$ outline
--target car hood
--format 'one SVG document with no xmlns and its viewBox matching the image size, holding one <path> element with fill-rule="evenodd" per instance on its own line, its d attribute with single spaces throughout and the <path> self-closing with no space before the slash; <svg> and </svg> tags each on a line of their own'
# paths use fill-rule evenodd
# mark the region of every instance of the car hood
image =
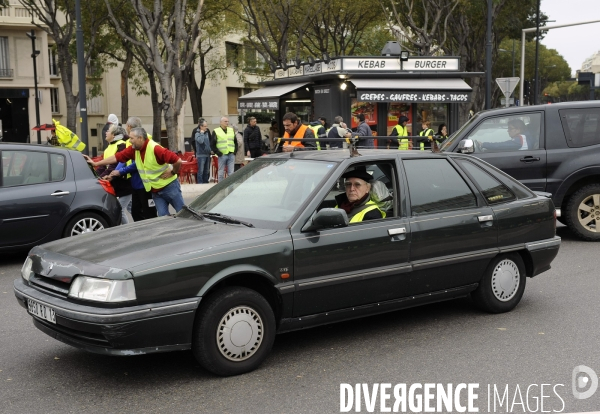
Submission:
<svg viewBox="0 0 600 414">
<path fill-rule="evenodd" d="M 68 257 L 75 259 L 72 263 L 88 262 L 106 268 L 129 269 L 158 260 L 164 261 L 179 256 L 230 243 L 262 237 L 273 234 L 276 230 L 251 228 L 240 225 L 225 224 L 191 218 L 176 218 L 169 216 L 103 230 L 98 232 L 75 236 L 48 243 L 32 250 L 32 254 L 43 255 L 47 257 L 55 254 L 57 259 Z"/>
</svg>

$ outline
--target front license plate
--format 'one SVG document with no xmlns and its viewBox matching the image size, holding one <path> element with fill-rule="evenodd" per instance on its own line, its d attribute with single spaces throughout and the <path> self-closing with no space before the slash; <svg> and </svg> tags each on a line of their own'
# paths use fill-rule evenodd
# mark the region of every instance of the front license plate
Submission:
<svg viewBox="0 0 600 414">
<path fill-rule="evenodd" d="M 30 313 L 37 317 L 48 321 L 52 323 L 56 324 L 55 311 L 51 308 L 34 301 L 30 299 L 27 300 L 29 314 Z"/>
</svg>

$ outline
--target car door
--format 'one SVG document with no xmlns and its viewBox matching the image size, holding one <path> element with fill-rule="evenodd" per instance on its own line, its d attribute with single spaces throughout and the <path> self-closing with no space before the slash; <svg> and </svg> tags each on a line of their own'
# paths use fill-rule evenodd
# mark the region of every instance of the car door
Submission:
<svg viewBox="0 0 600 414">
<path fill-rule="evenodd" d="M 492 209 L 484 202 L 477 190 L 455 163 L 448 158 L 403 159 L 403 164 L 406 175 L 410 205 L 410 221 L 411 236 L 410 259 L 413 266 L 413 274 L 410 280 L 409 293 L 413 295 L 442 291 L 446 289 L 477 283 L 489 261 L 497 252 L 497 227 Z"/>
<path fill-rule="evenodd" d="M 474 155 L 483 160 L 495 166 L 518 180 L 533 190 L 546 191 L 546 164 L 547 160 L 544 137 L 543 119 L 543 112 L 530 112 L 499 116 L 487 117 L 481 122 L 466 136 L 476 142 Z M 521 131 L 527 140 L 527 149 L 493 148 L 485 148 L 486 144 L 492 147 L 500 143 L 509 141 L 509 123 L 516 120 L 522 121 L 525 126 L 525 131 Z"/>
<path fill-rule="evenodd" d="M 362 163 L 375 180 L 387 185 L 391 198 L 386 214 L 386 218 L 352 223 L 346 227 L 325 229 L 315 232 L 303 232 L 300 226 L 291 230 L 294 246 L 294 316 L 308 315 L 384 301 L 403 296 L 404 280 L 410 276 L 409 253 L 409 226 L 407 218 L 403 216 L 398 204 L 399 193 L 398 188 L 397 166 L 395 156 L 375 163 Z M 332 196 L 343 193 L 343 180 L 339 178 L 343 170 L 325 185 L 329 190 L 325 199 L 319 199 L 312 208 L 334 207 L 336 203 Z"/>
<path fill-rule="evenodd" d="M 67 152 L 48 152 L 36 150 L 19 150 L 2 150 L 2 181 L 0 185 L 0 246 L 16 246 L 34 243 L 48 235 L 68 213 L 75 194 L 75 187 L 72 167 Z"/>
</svg>

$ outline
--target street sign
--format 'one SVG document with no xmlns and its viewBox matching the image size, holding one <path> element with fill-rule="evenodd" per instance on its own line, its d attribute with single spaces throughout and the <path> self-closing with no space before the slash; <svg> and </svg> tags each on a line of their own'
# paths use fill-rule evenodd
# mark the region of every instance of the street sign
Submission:
<svg viewBox="0 0 600 414">
<path fill-rule="evenodd" d="M 508 105 L 506 105 L 506 98 L 501 98 L 501 105 L 507 106 L 508 107 L 510 105 L 514 105 L 515 103 L 515 102 L 514 98 L 509 98 L 508 103 Z"/>
<path fill-rule="evenodd" d="M 519 82 L 520 78 L 518 77 L 510 77 L 508 78 L 496 78 L 496 81 L 502 92 L 505 96 L 507 98 L 509 98 L 517 85 Z"/>
</svg>

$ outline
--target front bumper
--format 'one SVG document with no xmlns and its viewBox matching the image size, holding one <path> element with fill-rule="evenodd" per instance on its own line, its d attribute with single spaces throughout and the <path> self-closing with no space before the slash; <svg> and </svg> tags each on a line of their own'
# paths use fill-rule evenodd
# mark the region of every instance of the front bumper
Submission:
<svg viewBox="0 0 600 414">
<path fill-rule="evenodd" d="M 69 345 L 91 352 L 110 355 L 130 355 L 190 349 L 195 314 L 201 298 L 195 298 L 152 304 L 118 308 L 101 308 L 74 303 L 37 290 L 29 286 L 20 278 L 14 281 L 14 293 L 20 305 L 27 309 L 27 299 L 35 301 L 54 310 L 55 314 L 56 324 L 47 321 L 32 315 L 34 325 L 43 332 L 56 339 Z"/>
</svg>

